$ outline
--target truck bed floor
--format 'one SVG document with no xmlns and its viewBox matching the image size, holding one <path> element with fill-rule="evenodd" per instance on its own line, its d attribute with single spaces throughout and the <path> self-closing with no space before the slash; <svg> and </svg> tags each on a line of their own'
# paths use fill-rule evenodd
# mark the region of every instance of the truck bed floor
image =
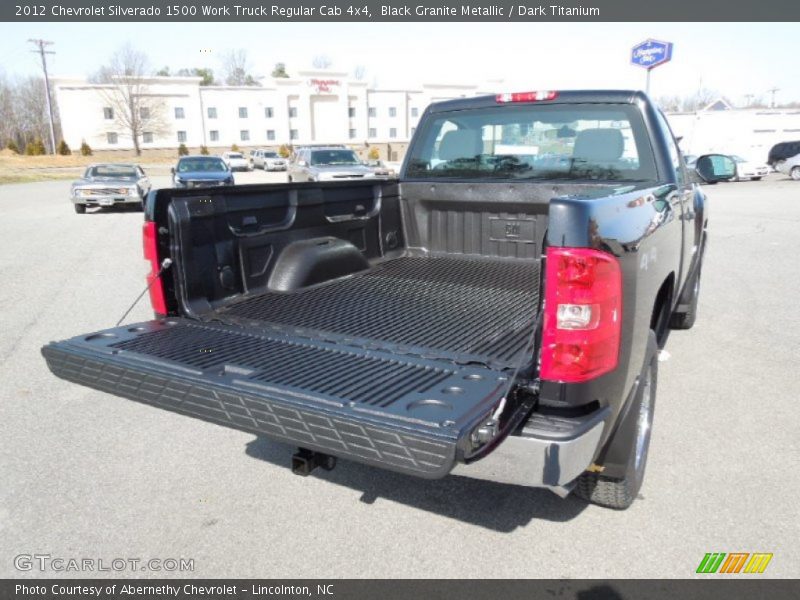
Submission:
<svg viewBox="0 0 800 600">
<path fill-rule="evenodd" d="M 538 261 L 483 260 L 443 257 L 403 257 L 383 263 L 367 271 L 329 283 L 292 292 L 272 292 L 242 300 L 216 312 L 212 318 L 228 323 L 276 329 L 303 336 L 398 352 L 468 361 L 488 362 L 498 366 L 515 366 L 531 334 L 538 303 Z"/>
</svg>

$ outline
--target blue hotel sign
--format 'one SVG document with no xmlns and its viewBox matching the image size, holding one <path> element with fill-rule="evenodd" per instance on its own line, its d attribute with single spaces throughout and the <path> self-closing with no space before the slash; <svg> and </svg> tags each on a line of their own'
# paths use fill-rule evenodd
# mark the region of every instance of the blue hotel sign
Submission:
<svg viewBox="0 0 800 600">
<path fill-rule="evenodd" d="M 631 55 L 631 63 L 649 70 L 670 61 L 672 57 L 673 44 L 672 43 L 649 39 L 633 47 Z"/>
</svg>

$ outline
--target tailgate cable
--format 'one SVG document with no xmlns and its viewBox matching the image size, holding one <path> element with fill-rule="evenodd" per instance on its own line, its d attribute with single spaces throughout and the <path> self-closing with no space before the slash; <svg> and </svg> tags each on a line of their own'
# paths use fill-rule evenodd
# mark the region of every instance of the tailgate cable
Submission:
<svg viewBox="0 0 800 600">
<path fill-rule="evenodd" d="M 165 258 L 162 262 L 158 272 L 134 301 L 130 307 L 125 312 L 114 327 L 118 327 L 145 294 L 149 291 L 152 286 L 172 264 L 172 260 L 169 258 Z"/>
<path fill-rule="evenodd" d="M 535 407 L 535 399 L 527 398 L 517 403 L 507 423 L 501 425 L 501 418 L 508 405 L 508 399 L 517 383 L 517 378 L 531 355 L 535 361 L 539 350 L 537 340 L 542 322 L 542 311 L 540 310 L 534 321 L 531 335 L 521 353 L 520 360 L 508 381 L 505 392 L 497 406 L 486 422 L 473 433 L 473 443 L 477 442 L 481 444 L 470 454 L 465 455 L 464 460 L 465 464 L 469 464 L 483 457 L 493 451 L 512 431 L 516 429 Z"/>
</svg>

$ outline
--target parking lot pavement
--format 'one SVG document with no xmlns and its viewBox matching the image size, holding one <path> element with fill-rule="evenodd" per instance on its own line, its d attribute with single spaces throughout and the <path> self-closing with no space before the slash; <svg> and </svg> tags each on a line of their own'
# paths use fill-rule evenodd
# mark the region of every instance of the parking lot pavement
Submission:
<svg viewBox="0 0 800 600">
<path fill-rule="evenodd" d="M 15 555 L 40 553 L 69 558 L 194 558 L 193 576 L 354 577 L 689 577 L 706 552 L 770 552 L 775 555 L 763 577 L 800 577 L 800 530 L 797 520 L 799 429 L 800 282 L 796 261 L 800 215 L 800 185 L 776 174 L 765 181 L 710 186 L 710 239 L 697 324 L 692 331 L 672 333 L 666 348 L 672 357 L 660 364 L 658 399 L 648 471 L 640 499 L 626 512 L 614 512 L 535 490 L 452 477 L 432 483 L 341 461 L 335 470 L 300 479 L 288 469 L 292 448 L 60 381 L 49 373 L 38 349 L 47 342 L 114 325 L 143 287 L 146 268 L 140 244 L 141 213 L 104 211 L 75 215 L 67 199 L 68 181 L 0 186 L 0 577 L 43 575 L 14 570 Z M 128 323 L 151 317 L 146 300 L 131 312 Z M 266 176 L 257 172 L 236 175 L 239 182 Z M 46 576 L 87 576 L 83 573 L 47 572 Z M 166 575 L 124 571 L 127 576 Z"/>
</svg>

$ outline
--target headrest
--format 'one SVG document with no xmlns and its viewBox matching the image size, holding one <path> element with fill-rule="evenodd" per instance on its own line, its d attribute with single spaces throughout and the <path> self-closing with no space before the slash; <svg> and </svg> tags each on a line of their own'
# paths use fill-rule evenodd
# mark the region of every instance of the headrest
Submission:
<svg viewBox="0 0 800 600">
<path fill-rule="evenodd" d="M 624 150 L 624 139 L 620 130 L 613 128 L 598 128 L 581 131 L 576 138 L 573 153 L 573 158 L 594 162 L 614 161 L 620 158 Z"/>
<path fill-rule="evenodd" d="M 481 131 L 478 129 L 470 129 L 466 130 L 455 130 L 446 132 L 441 141 L 439 147 L 439 159 L 444 160 L 452 160 L 460 158 L 473 158 L 478 155 L 482 154 L 483 148 L 481 137 Z"/>
</svg>

